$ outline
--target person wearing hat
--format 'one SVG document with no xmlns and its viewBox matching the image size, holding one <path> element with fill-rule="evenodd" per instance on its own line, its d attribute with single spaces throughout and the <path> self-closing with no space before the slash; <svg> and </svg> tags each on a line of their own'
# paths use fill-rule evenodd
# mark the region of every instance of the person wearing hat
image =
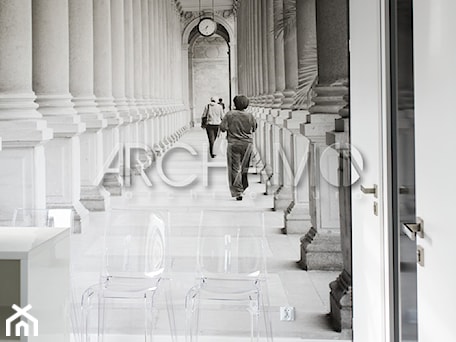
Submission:
<svg viewBox="0 0 456 342">
<path fill-rule="evenodd" d="M 228 177 L 231 196 L 236 198 L 236 200 L 242 200 L 243 193 L 249 185 L 247 177 L 251 156 L 253 149 L 253 134 L 257 128 L 257 124 L 254 116 L 250 113 L 245 111 L 249 104 L 249 99 L 243 95 L 239 95 L 234 97 L 233 101 L 235 106 L 235 110 L 229 111 L 224 117 L 221 123 L 220 128 L 222 132 L 227 132 L 227 138 L 228 142 L 227 149 Z"/>
<path fill-rule="evenodd" d="M 209 142 L 209 151 L 212 158 L 216 156 L 215 152 L 213 150 L 214 143 L 219 133 L 219 129 L 223 116 L 223 109 L 217 102 L 217 97 L 213 96 L 210 103 L 205 107 L 202 117 L 202 123 L 201 127 L 206 129 L 207 134 Z"/>
</svg>

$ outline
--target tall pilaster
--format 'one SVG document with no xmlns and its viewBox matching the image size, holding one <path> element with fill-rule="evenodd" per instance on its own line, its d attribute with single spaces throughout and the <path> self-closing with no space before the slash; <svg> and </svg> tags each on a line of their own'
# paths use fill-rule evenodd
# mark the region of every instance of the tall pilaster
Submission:
<svg viewBox="0 0 456 342">
<path fill-rule="evenodd" d="M 107 194 L 103 189 L 99 188 L 96 179 L 102 170 L 103 150 L 102 129 L 107 126 L 107 121 L 103 117 L 96 104 L 94 95 L 93 56 L 93 0 L 70 0 L 69 5 L 69 50 L 70 92 L 73 96 L 74 108 L 81 119 L 86 125 L 86 130 L 80 137 L 80 164 L 73 169 L 80 170 L 81 184 L 81 201 L 86 208 L 104 208 Z"/>
<path fill-rule="evenodd" d="M 85 212 L 80 202 L 80 191 L 81 181 L 79 169 L 80 161 L 80 147 L 79 136 L 85 129 L 85 125 L 75 111 L 69 91 L 69 43 L 68 0 L 50 0 L 38 1 L 34 0 L 32 4 L 33 42 L 33 87 L 37 96 L 38 109 L 54 132 L 54 139 L 45 146 L 46 160 L 46 203 L 48 208 L 69 208 L 81 213 Z M 76 222 L 79 228 L 79 216 Z"/>
<path fill-rule="evenodd" d="M 42 144 L 53 137 L 52 129 L 47 128 L 47 123 L 36 109 L 35 94 L 32 89 L 32 0 L 0 1 L 0 61 L 0 118 L 0 136 L 2 140 L 2 151 L 0 155 L 0 186 L 2 190 L 0 194 L 0 221 L 9 223 L 15 209 L 20 207 L 39 208 L 46 208 L 46 183 L 44 149 Z"/>
</svg>

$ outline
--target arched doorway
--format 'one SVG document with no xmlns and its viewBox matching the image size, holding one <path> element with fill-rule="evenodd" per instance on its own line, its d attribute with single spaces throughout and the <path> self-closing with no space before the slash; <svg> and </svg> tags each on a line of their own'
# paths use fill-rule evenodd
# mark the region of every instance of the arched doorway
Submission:
<svg viewBox="0 0 456 342">
<path fill-rule="evenodd" d="M 183 44 L 184 48 L 183 55 L 185 59 L 184 67 L 188 68 L 188 78 L 184 87 L 188 89 L 187 102 L 190 111 L 192 125 L 199 121 L 204 107 L 209 101 L 211 96 L 216 96 L 223 99 L 227 109 L 231 109 L 231 99 L 237 90 L 236 63 L 236 55 L 235 40 L 233 28 L 228 21 L 221 17 L 215 15 L 215 20 L 217 23 L 217 30 L 211 37 L 205 37 L 200 34 L 197 27 L 201 18 L 196 18 L 189 23 L 184 30 L 183 35 Z"/>
<path fill-rule="evenodd" d="M 230 81 L 229 52 L 229 47 L 224 38 L 217 34 L 207 37 L 197 35 L 189 46 L 189 66 L 191 63 L 191 76 L 190 74 L 192 93 L 192 97 L 195 119 L 197 119 L 212 96 L 219 98 L 223 98 L 224 102 L 228 104 L 231 97 Z"/>
</svg>

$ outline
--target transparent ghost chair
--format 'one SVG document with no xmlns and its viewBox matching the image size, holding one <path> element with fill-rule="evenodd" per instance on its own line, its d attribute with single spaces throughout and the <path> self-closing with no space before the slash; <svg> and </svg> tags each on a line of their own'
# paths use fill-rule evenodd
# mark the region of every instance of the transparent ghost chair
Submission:
<svg viewBox="0 0 456 342">
<path fill-rule="evenodd" d="M 257 211 L 238 211 L 204 210 L 200 218 L 197 253 L 197 283 L 187 293 L 185 302 L 186 316 L 186 341 L 191 342 L 197 341 L 200 332 L 201 312 L 205 303 L 211 302 L 215 304 L 217 314 L 223 315 L 231 309 L 230 305 L 234 310 L 245 309 L 250 315 L 250 341 L 259 341 L 261 327 L 259 318 L 263 315 L 264 327 L 264 334 L 267 341 L 273 341 L 272 330 L 268 311 L 269 307 L 269 300 L 267 288 L 266 258 L 265 251 L 267 244 L 264 227 L 264 213 Z M 225 323 L 225 327 L 231 326 Z"/>
<path fill-rule="evenodd" d="M 71 209 L 58 208 L 54 209 L 45 209 L 23 208 L 19 208 L 14 211 L 12 222 L 12 226 L 23 227 L 43 227 L 66 228 L 73 228 L 73 210 Z"/>
<path fill-rule="evenodd" d="M 112 210 L 108 212 L 105 226 L 102 268 L 100 282 L 88 288 L 83 294 L 81 303 L 82 311 L 82 333 L 84 342 L 90 341 L 91 311 L 96 311 L 98 325 L 95 333 L 97 342 L 106 341 L 106 336 L 109 332 L 118 328 L 113 326 L 129 319 L 129 315 L 134 314 L 139 301 L 142 308 L 136 311 L 141 317 L 134 323 L 141 322 L 139 327 L 128 328 L 128 333 L 144 335 L 144 341 L 149 342 L 153 340 L 154 325 L 156 321 L 158 311 L 157 304 L 157 293 L 163 294 L 166 313 L 172 341 L 176 341 L 176 334 L 173 305 L 171 300 L 170 281 L 168 270 L 167 244 L 167 238 L 169 226 L 169 214 L 165 211 L 156 211 L 128 209 L 130 210 Z M 106 314 L 108 310 L 116 311 L 117 321 L 111 324 L 106 324 Z M 121 310 L 117 307 L 112 303 L 120 303 Z M 96 304 L 96 310 L 92 310 Z"/>
</svg>

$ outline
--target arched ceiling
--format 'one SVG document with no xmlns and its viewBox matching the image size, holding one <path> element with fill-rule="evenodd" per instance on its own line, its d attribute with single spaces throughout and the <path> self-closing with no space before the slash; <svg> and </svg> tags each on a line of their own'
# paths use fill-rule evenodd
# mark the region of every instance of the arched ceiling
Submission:
<svg viewBox="0 0 456 342">
<path fill-rule="evenodd" d="M 201 1 L 201 10 L 211 10 L 212 8 L 212 3 L 214 3 L 214 9 L 217 10 L 229 10 L 233 8 L 233 0 L 180 0 L 180 2 L 182 6 L 183 11 L 198 11 L 199 9 L 199 1 Z"/>
</svg>

